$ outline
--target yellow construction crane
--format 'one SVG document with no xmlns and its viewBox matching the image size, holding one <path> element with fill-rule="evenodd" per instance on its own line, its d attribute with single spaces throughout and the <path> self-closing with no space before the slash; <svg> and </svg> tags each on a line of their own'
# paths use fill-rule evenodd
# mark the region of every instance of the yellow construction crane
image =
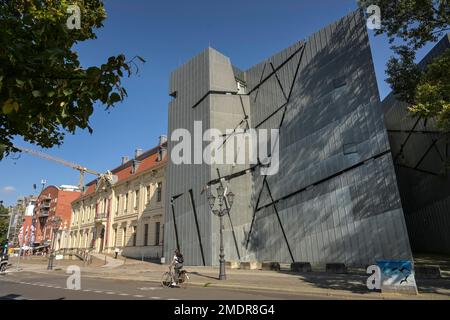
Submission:
<svg viewBox="0 0 450 320">
<path fill-rule="evenodd" d="M 31 149 L 23 147 L 13 146 L 23 152 L 39 157 L 43 159 L 59 163 L 66 166 L 76 170 L 80 172 L 80 175 L 78 187 L 83 191 L 84 183 L 84 174 L 87 173 L 97 176 L 98 180 L 96 189 L 98 190 L 99 186 L 101 185 L 101 181 L 109 185 L 114 185 L 117 181 L 117 176 L 114 175 L 109 171 L 103 174 L 74 163 L 57 157 L 51 156 L 45 153 Z"/>
</svg>

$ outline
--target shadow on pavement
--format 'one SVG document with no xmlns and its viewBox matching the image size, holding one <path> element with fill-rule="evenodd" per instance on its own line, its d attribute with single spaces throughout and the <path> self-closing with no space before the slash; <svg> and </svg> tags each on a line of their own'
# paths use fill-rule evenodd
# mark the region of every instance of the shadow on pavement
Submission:
<svg viewBox="0 0 450 320">
<path fill-rule="evenodd" d="M 189 274 L 191 274 L 202 277 L 216 280 L 219 280 L 218 277 L 209 276 L 202 274 L 201 274 L 198 272 L 189 272 Z"/>
<path fill-rule="evenodd" d="M 7 294 L 9 295 L 1 296 L 0 295 L 0 300 L 25 300 L 23 299 L 17 299 L 21 297 L 21 295 L 13 294 Z"/>
<path fill-rule="evenodd" d="M 416 283 L 418 288 L 419 293 L 428 293 L 442 295 L 448 297 L 450 297 L 450 279 L 446 278 L 448 279 L 416 279 Z M 448 292 L 443 292 L 441 291 L 445 290 Z"/>
<path fill-rule="evenodd" d="M 0 296 L 0 301 L 3 300 L 29 300 L 31 299 L 23 298 L 22 295 L 16 294 L 7 294 L 9 295 Z M 63 300 L 67 299 L 64 297 L 60 297 L 62 298 L 48 299 L 46 300 L 53 300 L 57 301 L 59 300 Z"/>
<path fill-rule="evenodd" d="M 359 294 L 369 294 L 375 292 L 368 289 L 366 285 L 367 277 L 362 275 L 348 274 L 342 274 L 320 273 L 312 272 L 310 273 L 305 273 L 297 274 L 301 277 L 297 279 L 309 284 L 317 288 L 329 290 L 341 290 Z"/>
</svg>

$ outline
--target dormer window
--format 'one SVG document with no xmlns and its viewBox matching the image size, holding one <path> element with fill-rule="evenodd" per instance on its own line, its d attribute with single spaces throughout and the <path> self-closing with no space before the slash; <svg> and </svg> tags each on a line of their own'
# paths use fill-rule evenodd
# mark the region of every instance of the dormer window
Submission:
<svg viewBox="0 0 450 320">
<path fill-rule="evenodd" d="M 139 167 L 140 163 L 140 161 L 139 161 L 135 159 L 134 159 L 132 163 L 131 173 L 134 174 L 136 173 Z"/>
</svg>

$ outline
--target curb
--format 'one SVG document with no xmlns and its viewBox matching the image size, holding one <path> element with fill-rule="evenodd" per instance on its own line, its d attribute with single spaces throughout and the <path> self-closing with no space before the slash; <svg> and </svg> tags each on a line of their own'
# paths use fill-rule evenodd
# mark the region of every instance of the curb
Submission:
<svg viewBox="0 0 450 320">
<path fill-rule="evenodd" d="M 305 290 L 292 289 L 288 288 L 257 286 L 233 284 L 223 284 L 193 281 L 195 282 L 189 282 L 189 286 L 202 287 L 210 287 L 240 290 L 263 291 L 267 291 L 285 293 L 292 293 L 305 296 L 316 297 L 324 297 L 349 299 L 360 300 L 384 300 L 388 299 L 407 300 L 446 300 L 439 296 L 430 294 L 430 297 L 428 298 L 419 293 L 417 296 L 403 295 L 396 293 L 378 293 L 368 292 L 371 296 L 364 296 L 364 293 L 340 293 L 332 292 L 328 289 L 322 289 L 324 292 Z M 88 274 L 84 274 L 83 277 L 112 280 L 133 281 L 138 281 L 156 283 L 160 283 L 159 279 L 144 278 L 144 279 L 115 276 Z M 51 274 L 51 271 L 37 270 L 21 270 L 24 272 L 28 272 L 40 274 Z"/>
<path fill-rule="evenodd" d="M 285 293 L 293 293 L 301 295 L 305 295 L 313 297 L 323 297 L 327 296 L 330 297 L 354 299 L 356 298 L 360 300 L 375 300 L 386 299 L 386 297 L 380 294 L 376 297 L 366 297 L 356 294 L 344 294 L 329 292 L 315 292 L 299 290 L 284 288 L 270 287 L 256 286 L 249 286 L 234 284 L 224 284 L 212 283 L 208 284 L 208 282 L 203 283 L 201 282 L 189 282 L 188 286 L 202 287 L 213 288 L 221 288 L 241 290 L 264 291 L 269 291 Z M 154 279 L 131 279 L 123 277 L 102 276 L 90 275 L 84 275 L 85 277 L 92 278 L 97 278 L 113 280 L 144 281 L 142 282 L 160 283 L 160 280 Z"/>
<path fill-rule="evenodd" d="M 211 283 L 207 286 L 208 282 L 204 283 L 200 282 L 189 282 L 188 286 L 222 288 L 240 290 L 263 291 L 268 291 L 284 293 L 294 293 L 299 295 L 315 297 L 331 297 L 358 300 L 384 300 L 388 299 L 409 300 L 423 300 L 427 298 L 423 297 L 422 299 L 420 294 L 414 297 L 407 295 L 403 295 L 395 293 L 377 293 L 367 292 L 372 295 L 370 297 L 355 293 L 340 293 L 330 292 L 329 290 L 323 289 L 325 292 L 299 290 L 286 288 L 257 286 L 248 286 L 236 284 L 225 284 Z M 85 275 L 85 277 L 94 278 L 99 278 L 113 280 L 144 281 L 142 282 L 160 283 L 160 280 L 154 279 L 131 279 L 123 277 L 101 276 L 89 275 Z"/>
<path fill-rule="evenodd" d="M 192 286 L 199 287 L 235 289 L 235 290 L 268 291 L 286 293 L 292 293 L 314 297 L 330 297 L 354 299 L 356 298 L 360 300 L 376 300 L 385 299 L 385 297 L 380 294 L 376 297 L 362 297 L 357 294 L 342 294 L 330 292 L 315 292 L 299 290 L 284 288 L 270 287 L 258 286 L 247 286 L 235 284 L 223 284 L 211 283 L 207 286 L 208 282 L 199 282 L 189 282 L 189 285 Z M 92 278 L 114 280 L 138 281 L 156 283 L 160 283 L 160 279 L 140 279 L 136 278 L 132 279 L 125 277 L 116 277 L 114 276 L 102 275 L 84 274 L 83 276 L 88 278 Z M 52 271 L 48 272 L 43 270 L 22 270 L 24 271 L 38 274 L 42 274 L 51 275 Z"/>
</svg>

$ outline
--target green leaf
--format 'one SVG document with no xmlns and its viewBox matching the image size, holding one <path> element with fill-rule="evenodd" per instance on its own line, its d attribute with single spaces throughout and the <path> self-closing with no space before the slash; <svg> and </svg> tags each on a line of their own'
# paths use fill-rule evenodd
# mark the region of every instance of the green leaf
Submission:
<svg viewBox="0 0 450 320">
<path fill-rule="evenodd" d="M 17 85 L 20 89 L 21 88 L 24 86 L 24 81 L 17 79 L 16 80 Z"/>
<path fill-rule="evenodd" d="M 36 97 L 41 97 L 41 92 L 38 90 L 33 90 L 32 93 L 33 97 L 38 98 Z"/>
<path fill-rule="evenodd" d="M 16 111 L 16 113 L 19 109 L 19 104 L 15 101 L 13 99 L 9 99 L 3 104 L 2 109 L 3 113 L 5 114 L 9 114 L 13 111 Z"/>
<path fill-rule="evenodd" d="M 91 67 L 86 70 L 86 72 L 88 77 L 96 77 L 100 75 L 101 74 L 101 70 L 99 68 L 95 67 Z"/>
<path fill-rule="evenodd" d="M 63 90 L 64 95 L 67 96 L 71 95 L 73 92 L 73 90 L 69 88 L 67 88 Z"/>
<path fill-rule="evenodd" d="M 8 101 L 5 102 L 2 107 L 2 112 L 5 114 L 9 114 L 11 113 L 13 109 L 12 102 L 11 103 L 9 99 Z"/>
<path fill-rule="evenodd" d="M 115 92 L 111 94 L 109 98 L 110 102 L 110 104 L 113 104 L 117 102 L 121 101 L 121 98 L 119 94 Z"/>
<path fill-rule="evenodd" d="M 137 56 L 137 57 L 141 62 L 146 63 L 146 60 L 140 56 Z"/>
</svg>

